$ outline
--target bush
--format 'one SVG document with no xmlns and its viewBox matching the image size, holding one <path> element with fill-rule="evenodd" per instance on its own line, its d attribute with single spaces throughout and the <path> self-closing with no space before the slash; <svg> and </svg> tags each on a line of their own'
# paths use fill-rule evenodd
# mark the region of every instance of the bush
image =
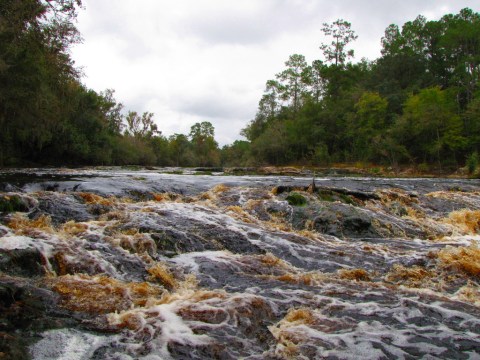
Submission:
<svg viewBox="0 0 480 360">
<path fill-rule="evenodd" d="M 302 206 L 306 204 L 307 203 L 307 199 L 305 197 L 298 193 L 292 192 L 292 193 L 288 195 L 286 199 L 289 204 L 293 206 Z"/>
<path fill-rule="evenodd" d="M 479 157 L 478 152 L 474 151 L 467 159 L 466 164 L 468 171 L 469 174 L 474 175 L 478 167 L 479 159 Z"/>
<path fill-rule="evenodd" d="M 17 211 L 22 212 L 29 211 L 27 207 L 21 200 L 18 196 L 1 196 L 0 199 L 0 213 L 3 212 L 15 212 Z"/>
</svg>

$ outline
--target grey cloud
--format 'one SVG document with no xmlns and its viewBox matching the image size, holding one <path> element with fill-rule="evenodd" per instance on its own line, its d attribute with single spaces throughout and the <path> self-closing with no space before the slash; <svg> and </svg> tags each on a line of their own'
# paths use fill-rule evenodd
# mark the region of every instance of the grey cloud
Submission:
<svg viewBox="0 0 480 360">
<path fill-rule="evenodd" d="M 215 119 L 222 120 L 243 118 L 246 121 L 252 117 L 256 107 L 244 101 L 223 96 L 216 94 L 211 94 L 209 95 L 198 96 L 189 98 L 185 97 L 176 100 L 174 106 L 175 111 L 206 118 L 207 119 Z"/>
<path fill-rule="evenodd" d="M 199 14 L 190 14 L 185 21 L 186 26 L 183 31 L 188 35 L 199 38 L 208 43 L 213 44 L 220 43 L 237 44 L 244 45 L 265 43 L 285 33 L 298 30 L 316 24 L 321 27 L 320 19 L 326 14 L 321 8 L 321 2 L 284 0 L 270 1 L 265 0 L 253 2 L 258 5 L 252 8 L 233 7 L 229 9 L 205 9 Z"/>
</svg>

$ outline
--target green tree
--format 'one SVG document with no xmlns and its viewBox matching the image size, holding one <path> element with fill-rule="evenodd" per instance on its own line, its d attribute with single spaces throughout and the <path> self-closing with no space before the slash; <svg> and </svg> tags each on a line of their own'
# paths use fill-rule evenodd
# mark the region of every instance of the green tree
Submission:
<svg viewBox="0 0 480 360">
<path fill-rule="evenodd" d="M 127 132 L 132 135 L 136 138 L 150 138 L 155 135 L 159 133 L 158 128 L 153 119 L 154 114 L 149 112 L 145 112 L 140 116 L 137 112 L 133 111 L 129 111 L 125 119 L 127 126 Z"/>
<path fill-rule="evenodd" d="M 172 159 L 175 166 L 189 166 L 193 165 L 193 153 L 191 150 L 191 144 L 189 141 L 187 136 L 183 134 L 174 134 L 169 137 L 169 147 L 171 154 Z"/>
<path fill-rule="evenodd" d="M 352 141 L 354 145 L 354 151 L 361 160 L 372 160 L 377 153 L 377 149 L 372 144 L 372 139 L 378 136 L 386 130 L 385 122 L 387 111 L 388 102 L 377 93 L 371 92 L 364 92 L 358 101 L 355 105 L 356 116 L 354 118 L 354 124 L 351 125 L 349 130 L 351 131 Z"/>
<path fill-rule="evenodd" d="M 194 154 L 196 154 L 198 165 L 203 166 L 217 166 L 220 161 L 220 156 L 217 143 L 214 137 L 214 126 L 209 122 L 205 121 L 200 123 L 196 123 L 191 127 L 189 135 L 193 148 Z"/>
<path fill-rule="evenodd" d="M 480 14 L 472 11 L 471 9 L 465 8 L 455 15 L 446 15 L 439 21 L 444 25 L 445 31 L 439 42 L 439 46 L 443 48 L 445 53 L 445 61 L 444 66 L 445 70 L 450 76 L 451 81 L 450 84 L 458 87 L 460 91 L 457 95 L 460 107 L 465 107 L 474 97 L 475 91 L 479 90 L 480 80 Z"/>
<path fill-rule="evenodd" d="M 275 165 L 279 165 L 287 163 L 290 158 L 289 155 L 288 136 L 284 121 L 275 121 L 268 125 L 266 129 L 252 144 L 252 154 L 254 163 L 258 165 L 265 163 Z"/>
<path fill-rule="evenodd" d="M 113 134 L 121 134 L 124 127 L 124 117 L 122 111 L 124 107 L 121 103 L 117 103 L 114 97 L 115 90 L 111 89 L 108 89 L 101 93 L 102 100 L 99 105 L 100 105 L 100 110 L 105 116 L 105 120 L 107 124 L 109 131 Z"/>
<path fill-rule="evenodd" d="M 4 0 L 0 7 L 0 85 L 0 143 L 0 166 L 5 162 L 17 162 L 21 159 L 40 160 L 44 150 L 52 145 L 54 135 L 68 108 L 64 95 L 70 82 L 77 79 L 78 73 L 74 68 L 68 52 L 68 46 L 81 40 L 73 23 L 81 2 L 72 0 L 54 1 L 27 0 L 22 1 Z"/>
<path fill-rule="evenodd" d="M 314 101 L 318 104 L 326 92 L 327 80 L 325 76 L 326 67 L 324 63 L 320 60 L 314 60 L 311 65 L 309 74 L 310 76 L 309 82 L 310 88 L 310 94 Z"/>
<path fill-rule="evenodd" d="M 250 154 L 250 149 L 251 145 L 249 141 L 237 140 L 232 144 L 224 146 L 221 151 L 222 165 L 225 166 L 244 166 L 248 165 L 248 158 Z"/>
<path fill-rule="evenodd" d="M 463 116 L 465 131 L 464 133 L 468 140 L 468 146 L 469 152 L 475 152 L 480 153 L 480 96 L 470 102 Z"/>
<path fill-rule="evenodd" d="M 281 86 L 276 87 L 280 90 L 280 92 L 282 99 L 289 102 L 293 110 L 294 114 L 296 114 L 300 107 L 303 99 L 305 97 L 307 88 L 309 71 L 307 63 L 303 55 L 295 54 L 290 56 L 288 60 L 285 63 L 286 69 L 275 76 L 281 82 Z"/>
<path fill-rule="evenodd" d="M 351 23 L 348 22 L 342 19 L 338 19 L 331 24 L 325 23 L 324 22 L 322 30 L 325 36 L 331 36 L 333 39 L 330 44 L 322 44 L 320 47 L 325 57 L 326 61 L 331 62 L 336 66 L 344 67 L 346 59 L 354 56 L 354 49 L 347 49 L 348 44 L 357 39 L 358 37 L 351 28 Z"/>
<path fill-rule="evenodd" d="M 422 89 L 417 95 L 412 95 L 407 99 L 404 109 L 404 114 L 400 120 L 400 124 L 407 146 L 414 157 L 419 157 L 424 162 L 428 162 L 434 159 L 441 165 L 443 160 L 448 160 L 449 154 L 455 160 L 456 151 L 463 149 L 466 145 L 466 140 L 462 135 L 462 123 L 460 117 L 456 114 L 453 99 L 449 98 L 448 93 L 437 87 Z"/>
</svg>

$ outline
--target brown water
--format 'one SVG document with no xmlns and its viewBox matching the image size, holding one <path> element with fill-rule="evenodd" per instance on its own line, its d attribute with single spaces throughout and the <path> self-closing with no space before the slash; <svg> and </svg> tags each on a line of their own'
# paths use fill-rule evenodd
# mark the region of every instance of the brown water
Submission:
<svg viewBox="0 0 480 360">
<path fill-rule="evenodd" d="M 291 359 L 480 359 L 480 247 L 480 183 L 474 180 L 333 178 L 316 180 L 317 191 L 307 191 L 312 179 L 285 177 L 239 177 L 160 174 L 154 171 L 38 170 L 0 174 L 0 198 L 17 199 L 25 209 L 2 215 L 0 227 L 0 278 L 3 319 L 0 323 L 0 352 L 6 358 L 19 354 L 36 359 Z M 286 199 L 293 191 L 307 199 L 304 206 L 289 205 Z"/>
</svg>

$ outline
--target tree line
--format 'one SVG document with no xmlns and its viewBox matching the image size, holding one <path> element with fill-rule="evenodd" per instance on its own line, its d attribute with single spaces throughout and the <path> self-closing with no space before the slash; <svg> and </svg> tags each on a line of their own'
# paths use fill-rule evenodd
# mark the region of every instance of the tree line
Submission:
<svg viewBox="0 0 480 360">
<path fill-rule="evenodd" d="M 381 41 L 383 50 L 379 59 L 352 63 L 354 52 L 350 48 L 357 37 L 349 22 L 340 19 L 330 24 L 323 24 L 322 31 L 332 42 L 320 45 L 321 59 L 308 63 L 302 54 L 293 54 L 285 63 L 285 69 L 268 80 L 255 117 L 241 132 L 247 141 L 239 140 L 220 149 L 215 139 L 214 127 L 208 121 L 193 124 L 188 134 L 175 134 L 166 138 L 159 130 L 150 111 L 142 114 L 127 110 L 116 100 L 114 91 L 95 92 L 82 84 L 80 72 L 75 66 L 68 50 L 82 39 L 74 23 L 82 5 L 81 0 L 0 0 L 0 166 L 37 165 L 121 165 L 134 164 L 176 166 L 235 166 L 300 164 L 311 165 L 328 165 L 339 162 L 360 162 L 390 165 L 396 167 L 406 164 L 446 168 L 477 164 L 480 144 L 480 15 L 467 8 L 456 14 L 448 14 L 433 22 L 420 15 L 402 26 L 390 25 Z"/>
<path fill-rule="evenodd" d="M 219 166 L 221 157 L 219 148 L 214 138 L 214 128 L 208 121 L 192 125 L 189 135 L 175 134 L 169 137 L 163 136 L 154 121 L 152 113 L 147 112 L 140 114 L 134 111 L 126 111 L 121 103 L 116 101 L 113 89 L 98 93 L 81 84 L 81 73 L 75 67 L 69 52 L 71 45 L 81 42 L 81 37 L 75 25 L 75 21 L 82 4 L 81 0 L 0 0 L 0 166 L 35 165 L 39 164 L 58 165 L 122 165 L 131 164 L 185 166 Z"/>
<path fill-rule="evenodd" d="M 480 143 L 480 15 L 465 7 L 457 14 L 447 14 L 437 21 L 429 21 L 421 15 L 401 26 L 389 25 L 382 40 L 382 56 L 374 61 L 363 60 L 355 64 L 349 61 L 354 54 L 349 45 L 357 38 L 349 22 L 340 19 L 331 24 L 324 24 L 322 32 L 333 41 L 320 46 L 324 59 L 308 63 L 303 55 L 293 54 L 285 63 L 285 69 L 268 80 L 255 117 L 242 131 L 249 143 L 237 142 L 224 149 L 236 154 L 233 158 L 279 165 L 297 163 L 327 165 L 338 162 L 357 162 L 385 164 L 395 167 L 405 164 L 441 168 L 454 168 L 478 158 Z"/>
</svg>

